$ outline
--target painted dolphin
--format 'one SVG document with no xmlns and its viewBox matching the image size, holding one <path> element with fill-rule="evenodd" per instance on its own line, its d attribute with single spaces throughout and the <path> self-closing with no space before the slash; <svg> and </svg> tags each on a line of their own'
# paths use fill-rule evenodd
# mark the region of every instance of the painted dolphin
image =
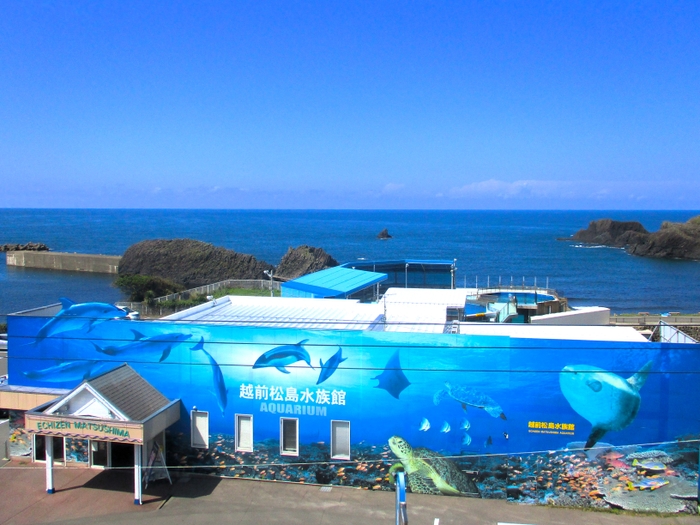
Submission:
<svg viewBox="0 0 700 525">
<path fill-rule="evenodd" d="M 226 387 L 222 371 L 219 365 L 209 352 L 204 349 L 204 340 L 202 336 L 199 342 L 194 346 L 190 348 L 193 351 L 201 351 L 205 354 L 209 361 L 211 369 L 214 386 L 214 390 L 213 392 L 215 396 L 222 415 L 223 417 L 227 404 L 228 389 Z"/>
<path fill-rule="evenodd" d="M 78 361 L 68 361 L 55 366 L 39 370 L 21 372 L 26 378 L 47 382 L 66 382 L 79 380 L 80 381 L 90 378 L 96 368 L 102 366 L 104 362 L 92 360 L 82 360 Z"/>
<path fill-rule="evenodd" d="M 98 352 L 108 355 L 126 359 L 142 359 L 147 356 L 155 353 L 160 355 L 159 362 L 164 361 L 175 346 L 186 341 L 192 337 L 192 334 L 172 333 L 159 334 L 155 336 L 147 337 L 135 330 L 131 330 L 137 340 L 122 346 L 111 346 L 101 347 L 94 343 L 92 344 Z"/>
<path fill-rule="evenodd" d="M 98 323 L 111 319 L 122 318 L 127 318 L 127 312 L 113 305 L 106 303 L 91 302 L 87 303 L 75 303 L 69 299 L 62 297 L 60 299 L 63 309 L 43 325 L 38 332 L 35 341 L 37 343 L 54 334 L 72 330 L 83 329 L 86 327 L 88 332 Z"/>
<path fill-rule="evenodd" d="M 321 370 L 317 383 L 317 385 L 322 383 L 331 377 L 341 363 L 348 359 L 342 357 L 342 349 L 340 346 L 338 350 L 324 365 L 323 360 L 319 359 Z"/>
<path fill-rule="evenodd" d="M 290 373 L 285 367 L 299 361 L 303 361 L 313 369 L 310 361 L 310 357 L 303 345 L 309 339 L 305 339 L 295 344 L 279 346 L 272 349 L 259 356 L 252 368 L 255 369 L 269 367 L 273 367 L 286 374 Z"/>
<path fill-rule="evenodd" d="M 615 374 L 602 369 L 586 365 L 569 365 L 564 367 L 559 376 L 560 388 L 567 401 L 576 412 L 592 424 L 592 430 L 584 447 L 587 451 L 609 431 L 621 430 L 629 425 L 637 415 L 641 400 L 639 391 L 645 383 L 652 365 L 650 360 L 640 371 L 626 380 Z"/>
</svg>

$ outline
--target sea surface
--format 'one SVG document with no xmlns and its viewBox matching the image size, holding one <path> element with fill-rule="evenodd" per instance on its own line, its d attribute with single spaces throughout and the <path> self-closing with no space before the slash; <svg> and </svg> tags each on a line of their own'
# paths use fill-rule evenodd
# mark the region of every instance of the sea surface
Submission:
<svg viewBox="0 0 700 525">
<path fill-rule="evenodd" d="M 661 313 L 675 311 L 690 313 L 700 312 L 700 262 L 650 259 L 628 255 L 624 250 L 556 240 L 570 235 L 599 218 L 640 221 L 650 232 L 658 229 L 663 221 L 685 222 L 699 211 L 490 211 L 230 210 L 140 210 L 0 209 L 0 243 L 44 242 L 54 251 L 116 255 L 122 254 L 131 244 L 147 239 L 193 238 L 254 256 L 277 265 L 288 248 L 306 244 L 324 249 L 341 263 L 364 258 L 371 260 L 413 258 L 457 260 L 457 285 L 469 286 L 504 283 L 548 285 L 567 298 L 572 306 L 598 305 L 610 307 L 614 313 L 641 312 Z M 113 276 L 7 267 L 0 253 L 0 323 L 10 313 L 54 303 L 64 296 L 77 301 L 117 301 L 124 298 L 112 284 Z M 377 241 L 376 234 L 386 227 L 393 238 L 387 241 Z"/>
</svg>

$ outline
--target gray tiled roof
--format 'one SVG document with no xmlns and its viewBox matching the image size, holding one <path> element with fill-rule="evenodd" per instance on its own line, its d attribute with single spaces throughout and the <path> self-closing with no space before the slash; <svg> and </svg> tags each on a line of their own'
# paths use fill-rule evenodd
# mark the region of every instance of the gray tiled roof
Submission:
<svg viewBox="0 0 700 525">
<path fill-rule="evenodd" d="M 161 392 L 156 389 L 128 365 L 124 364 L 113 370 L 88 381 L 91 387 L 101 395 L 132 421 L 142 421 L 171 403 Z"/>
</svg>

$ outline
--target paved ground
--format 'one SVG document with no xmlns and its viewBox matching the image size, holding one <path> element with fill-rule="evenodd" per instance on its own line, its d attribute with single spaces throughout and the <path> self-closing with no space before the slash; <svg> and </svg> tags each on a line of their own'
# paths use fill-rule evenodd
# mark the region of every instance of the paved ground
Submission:
<svg viewBox="0 0 700 525">
<path fill-rule="evenodd" d="M 295 525 L 366 525 L 394 523 L 394 494 L 336 487 L 329 492 L 322 492 L 319 486 L 216 478 L 204 476 L 186 475 L 174 480 L 173 486 L 162 480 L 154 483 L 145 492 L 143 506 L 133 505 L 133 478 L 130 472 L 102 471 L 83 468 L 57 468 L 55 472 L 56 494 L 45 494 L 45 470 L 27 462 L 12 461 L 0 468 L 0 525 L 60 522 L 77 525 L 114 524 L 133 524 L 135 520 L 164 525 L 183 523 L 198 525 L 233 523 L 240 525 L 276 524 Z M 504 501 L 430 496 L 408 494 L 409 524 L 414 525 L 438 525 L 511 523 L 546 525 L 570 525 L 582 523 L 589 525 L 653 525 L 700 524 L 699 516 L 681 515 L 667 517 L 645 516 L 510 504 Z"/>
</svg>

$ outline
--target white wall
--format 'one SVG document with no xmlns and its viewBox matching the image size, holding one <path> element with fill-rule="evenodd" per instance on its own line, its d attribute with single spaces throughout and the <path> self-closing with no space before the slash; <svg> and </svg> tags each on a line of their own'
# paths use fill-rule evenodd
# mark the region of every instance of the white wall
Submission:
<svg viewBox="0 0 700 525">
<path fill-rule="evenodd" d="M 610 309 L 602 307 L 584 307 L 569 311 L 538 316 L 534 316 L 530 318 L 531 324 L 546 325 L 592 326 L 610 325 Z"/>
</svg>

